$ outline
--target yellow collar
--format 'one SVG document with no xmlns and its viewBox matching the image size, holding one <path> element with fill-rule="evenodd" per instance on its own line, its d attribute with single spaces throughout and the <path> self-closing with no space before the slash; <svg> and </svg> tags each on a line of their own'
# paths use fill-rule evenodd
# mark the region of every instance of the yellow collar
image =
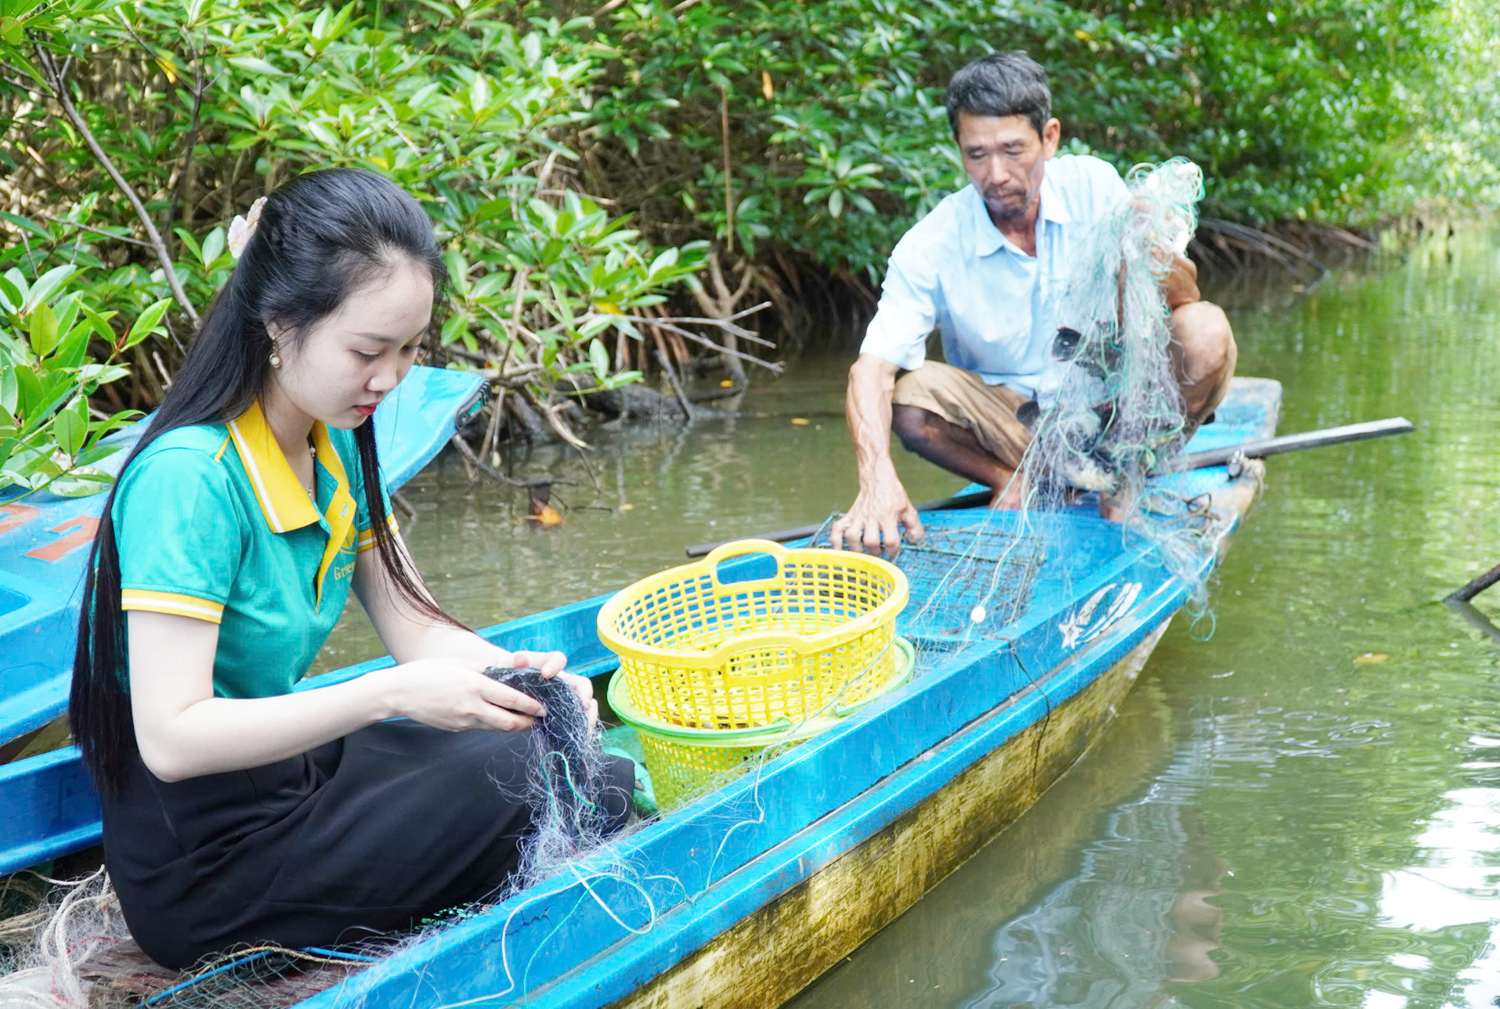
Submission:
<svg viewBox="0 0 1500 1009">
<path fill-rule="evenodd" d="M 268 527 L 276 533 L 284 533 L 326 520 L 331 536 L 316 579 L 319 602 L 324 575 L 339 552 L 346 545 L 355 524 L 356 508 L 341 458 L 332 445 L 325 424 L 314 423 L 312 434 L 317 463 L 333 477 L 335 485 L 326 513 L 321 513 L 296 476 L 267 422 L 260 403 L 257 399 L 243 415 L 228 422 L 229 433 L 249 478 Z"/>
<path fill-rule="evenodd" d="M 295 474 L 274 435 L 257 399 L 244 414 L 228 423 L 228 429 L 253 487 L 267 524 L 274 532 L 283 533 L 315 523 L 322 517 Z M 345 490 L 347 485 L 342 466 L 330 445 L 324 424 L 314 423 L 313 435 L 316 454 Z"/>
</svg>

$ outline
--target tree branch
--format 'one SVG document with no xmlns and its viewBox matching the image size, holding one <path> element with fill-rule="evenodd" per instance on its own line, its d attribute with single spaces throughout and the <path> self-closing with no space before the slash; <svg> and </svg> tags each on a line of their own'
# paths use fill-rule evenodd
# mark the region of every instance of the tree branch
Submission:
<svg viewBox="0 0 1500 1009">
<path fill-rule="evenodd" d="M 190 129 L 187 135 L 177 183 L 172 200 L 165 218 L 165 226 L 170 227 L 177 218 L 185 194 L 201 122 L 201 108 L 207 85 L 204 75 L 201 54 L 189 38 L 189 46 L 192 51 L 196 68 L 196 83 Z"/>
<path fill-rule="evenodd" d="M 66 83 L 51 55 L 34 37 L 33 47 L 41 67 L 55 98 L 67 119 L 79 133 L 94 156 L 132 206 L 163 269 L 164 276 L 175 299 L 194 326 L 198 326 L 199 316 L 182 287 L 161 237 L 140 198 L 125 180 L 109 157 L 99 144 L 86 123 L 73 105 L 67 92 Z"/>
</svg>

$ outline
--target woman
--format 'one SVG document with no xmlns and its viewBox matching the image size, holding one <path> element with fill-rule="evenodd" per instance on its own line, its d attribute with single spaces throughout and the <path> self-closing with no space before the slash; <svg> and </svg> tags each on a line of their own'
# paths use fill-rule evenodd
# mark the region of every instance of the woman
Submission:
<svg viewBox="0 0 1500 1009">
<path fill-rule="evenodd" d="M 530 826 L 524 803 L 526 731 L 543 710 L 536 701 L 483 675 L 488 666 L 532 665 L 567 678 L 593 719 L 598 714 L 588 680 L 564 673 L 561 653 L 505 652 L 447 618 L 425 591 L 387 513 L 370 416 L 410 368 L 445 277 L 430 223 L 415 199 L 373 173 L 339 168 L 303 175 L 269 196 L 228 282 L 204 317 L 192 349 L 124 468 L 104 512 L 85 589 L 71 700 L 73 730 L 102 798 L 106 862 L 133 935 L 148 955 L 175 968 L 237 943 L 327 944 L 360 930 L 398 928 L 442 908 L 480 899 L 503 883 L 518 861 L 517 845 Z M 339 616 L 351 587 L 398 665 L 332 686 L 293 694 Z M 628 760 L 609 762 L 605 804 L 612 830 L 626 819 L 632 777 Z"/>
</svg>

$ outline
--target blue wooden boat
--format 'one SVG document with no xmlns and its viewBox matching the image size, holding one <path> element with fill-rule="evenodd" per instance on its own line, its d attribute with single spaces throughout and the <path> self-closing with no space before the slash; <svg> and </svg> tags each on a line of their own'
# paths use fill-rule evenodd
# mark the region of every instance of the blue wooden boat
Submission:
<svg viewBox="0 0 1500 1009">
<path fill-rule="evenodd" d="M 308 1009 L 525 1004 L 537 1007 L 779 1006 L 894 918 L 1025 811 L 1102 733 L 1189 590 L 1142 545 L 1123 545 L 1120 529 L 1081 506 L 1045 518 L 1051 544 L 1026 608 L 999 636 L 954 652 L 937 626 L 913 620 L 936 587 L 916 583 L 901 631 L 920 647 L 918 675 L 817 737 L 617 843 L 608 859 L 589 857 L 483 913 L 462 920 L 350 976 L 300 1004 Z M 0 768 L 0 872 L 97 840 L 97 807 L 73 749 Z M 607 595 L 486 629 L 483 634 L 512 648 L 555 647 L 569 652 L 576 672 L 601 676 L 617 665 L 596 637 L 596 616 Z M 1191 445 L 1195 451 L 1262 438 L 1275 432 L 1281 386 L 1266 380 L 1237 380 L 1230 396 Z M 1253 468 L 1234 476 L 1222 466 L 1164 477 L 1184 496 L 1201 496 L 1231 530 L 1254 502 L 1260 481 Z M 933 512 L 923 517 L 930 530 L 975 522 L 975 512 Z M 307 688 L 363 673 L 390 660 L 378 660 L 309 681 Z M 989 513 L 990 523 L 1016 522 L 1012 513 Z"/>
<path fill-rule="evenodd" d="M 60 498 L 43 493 L 17 501 L 18 490 L 0 495 L 0 745 L 41 727 L 64 712 L 69 688 L 84 559 L 96 528 L 104 497 Z M 484 382 L 475 374 L 417 366 L 377 412 L 374 419 L 383 464 L 392 487 L 399 487 L 431 460 L 480 403 Z M 141 431 L 134 425 L 111 438 L 122 447 L 101 467 L 114 472 Z"/>
</svg>

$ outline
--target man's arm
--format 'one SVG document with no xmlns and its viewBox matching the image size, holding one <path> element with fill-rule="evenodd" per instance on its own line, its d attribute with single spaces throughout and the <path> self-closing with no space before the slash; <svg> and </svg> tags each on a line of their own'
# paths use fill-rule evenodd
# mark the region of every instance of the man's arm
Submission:
<svg viewBox="0 0 1500 1009">
<path fill-rule="evenodd" d="M 874 354 L 862 353 L 850 368 L 846 399 L 846 416 L 856 454 L 859 493 L 848 513 L 835 522 L 830 531 L 831 545 L 837 549 L 859 545 L 867 554 L 881 552 L 893 558 L 899 549 L 898 523 L 905 524 L 907 535 L 914 543 L 922 538 L 921 520 L 897 474 L 890 452 L 893 393 L 898 367 Z"/>
<path fill-rule="evenodd" d="M 1197 282 L 1197 267 L 1192 261 L 1184 256 L 1179 255 L 1175 259 L 1169 272 L 1160 284 L 1169 312 L 1184 305 L 1199 301 L 1201 297 Z"/>
</svg>

